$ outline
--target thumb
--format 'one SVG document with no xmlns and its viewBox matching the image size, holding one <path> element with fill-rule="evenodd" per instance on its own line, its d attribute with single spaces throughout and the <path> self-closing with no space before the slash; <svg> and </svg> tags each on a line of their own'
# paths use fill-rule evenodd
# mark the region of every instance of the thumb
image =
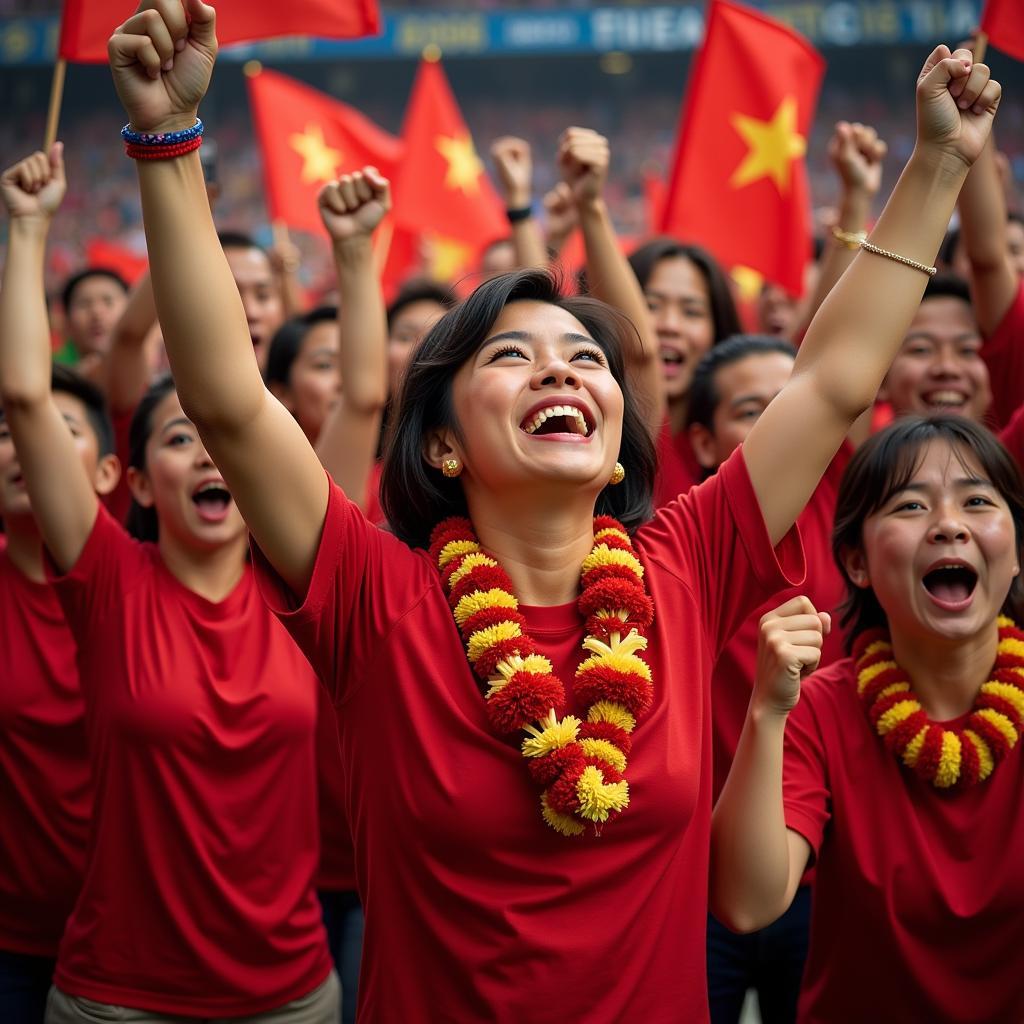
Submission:
<svg viewBox="0 0 1024 1024">
<path fill-rule="evenodd" d="M 830 614 L 826 612 L 819 612 L 818 615 L 822 625 L 823 635 L 826 636 L 830 635 L 832 624 L 832 619 Z"/>
<path fill-rule="evenodd" d="M 205 3 L 201 0 L 186 0 L 185 6 L 190 25 L 189 30 L 189 38 L 200 45 L 215 49 L 217 44 L 215 31 L 216 15 L 215 8 Z"/>
<path fill-rule="evenodd" d="M 63 156 L 64 144 L 60 141 L 56 141 L 51 148 L 49 155 L 49 162 L 54 179 L 63 182 L 65 177 L 65 173 Z"/>
</svg>

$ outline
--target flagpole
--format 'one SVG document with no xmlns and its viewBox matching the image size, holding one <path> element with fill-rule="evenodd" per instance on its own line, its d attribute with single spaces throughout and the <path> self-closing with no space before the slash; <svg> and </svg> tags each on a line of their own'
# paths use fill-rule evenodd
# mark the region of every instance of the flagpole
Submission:
<svg viewBox="0 0 1024 1024">
<path fill-rule="evenodd" d="M 988 36 L 986 32 L 979 30 L 975 36 L 973 50 L 973 61 L 980 64 L 984 61 L 988 43 Z"/>
<path fill-rule="evenodd" d="M 43 149 L 45 153 L 49 153 L 56 139 L 64 89 L 66 69 L 66 60 L 62 57 L 58 57 L 54 67 L 45 132 Z"/>
</svg>

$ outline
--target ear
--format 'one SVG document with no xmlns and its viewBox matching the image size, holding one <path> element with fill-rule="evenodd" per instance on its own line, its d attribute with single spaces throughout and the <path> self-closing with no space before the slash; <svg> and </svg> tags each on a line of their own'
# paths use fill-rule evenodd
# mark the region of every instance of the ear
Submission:
<svg viewBox="0 0 1024 1024">
<path fill-rule="evenodd" d="M 860 548 L 853 549 L 847 548 L 842 551 L 841 559 L 847 574 L 853 585 L 864 590 L 870 586 L 870 577 L 865 554 Z"/>
<path fill-rule="evenodd" d="M 101 457 L 97 465 L 93 481 L 93 485 L 95 493 L 102 497 L 109 495 L 115 490 L 121 477 L 121 464 L 116 455 L 111 454 Z"/>
<path fill-rule="evenodd" d="M 291 389 L 287 385 L 277 381 L 272 381 L 268 386 L 271 393 L 287 410 L 294 415 L 294 404 L 292 400 Z"/>
<path fill-rule="evenodd" d="M 465 461 L 462 455 L 462 450 L 449 427 L 433 431 L 426 439 L 423 446 L 423 457 L 428 464 L 440 471 L 443 463 L 446 459 L 455 458 L 465 466 Z"/>
<path fill-rule="evenodd" d="M 127 471 L 127 481 L 133 497 L 138 504 L 145 508 L 152 508 L 155 502 L 150 481 L 146 473 L 134 467 L 129 467 Z"/>
<path fill-rule="evenodd" d="M 717 468 L 714 437 L 710 430 L 702 424 L 694 423 L 689 428 L 689 440 L 698 464 L 705 470 L 712 471 Z"/>
</svg>

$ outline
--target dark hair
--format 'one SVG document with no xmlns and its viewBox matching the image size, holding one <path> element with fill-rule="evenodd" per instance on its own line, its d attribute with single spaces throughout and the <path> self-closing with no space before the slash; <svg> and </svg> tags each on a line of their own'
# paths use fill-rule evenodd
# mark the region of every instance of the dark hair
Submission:
<svg viewBox="0 0 1024 1024">
<path fill-rule="evenodd" d="M 937 298 L 956 298 L 971 306 L 971 296 L 968 283 L 961 277 L 953 272 L 941 271 L 930 278 L 926 285 L 921 302 Z"/>
<path fill-rule="evenodd" d="M 940 246 L 937 258 L 937 262 L 940 267 L 947 270 L 952 267 L 961 236 L 961 230 L 958 226 L 948 229 Z"/>
<path fill-rule="evenodd" d="M 647 242 L 630 255 L 629 262 L 642 288 L 646 288 L 657 265 L 665 259 L 676 258 L 686 259 L 696 267 L 704 279 L 708 292 L 713 331 L 713 346 L 732 335 L 741 333 L 742 328 L 726 275 L 712 255 L 702 248 L 667 237 L 660 237 Z"/>
<path fill-rule="evenodd" d="M 243 249 L 254 249 L 266 255 L 266 250 L 251 236 L 243 232 L 234 230 L 223 230 L 218 232 L 218 236 L 222 249 L 234 248 Z"/>
<path fill-rule="evenodd" d="M 432 430 L 449 426 L 459 433 L 452 406 L 452 384 L 456 371 L 475 353 L 506 306 L 520 300 L 538 301 L 564 310 L 578 319 L 607 357 L 610 372 L 623 390 L 624 408 L 620 461 L 629 469 L 624 482 L 604 489 L 597 500 L 595 514 L 610 514 L 621 520 L 628 529 L 634 530 L 651 517 L 656 454 L 645 421 L 627 385 L 622 350 L 625 337 L 636 329 L 624 316 L 599 301 L 584 297 L 562 297 L 558 278 L 549 271 L 533 269 L 500 275 L 479 286 L 468 298 L 448 312 L 430 331 L 413 355 L 398 396 L 386 442 L 381 488 L 381 505 L 396 535 L 412 547 L 427 547 L 432 527 L 447 516 L 467 514 L 463 489 L 459 481 L 446 478 L 426 464 L 422 445 Z"/>
<path fill-rule="evenodd" d="M 318 323 L 337 320 L 338 308 L 333 305 L 321 305 L 306 313 L 286 320 L 274 334 L 269 347 L 264 375 L 265 382 L 268 386 L 273 383 L 288 385 L 293 364 L 299 353 L 310 329 Z"/>
<path fill-rule="evenodd" d="M 75 292 L 79 285 L 92 278 L 99 277 L 111 280 L 117 284 L 125 294 L 129 291 L 129 285 L 121 274 L 110 268 L 99 266 L 86 268 L 70 276 L 64 284 L 61 291 L 61 301 L 65 311 L 69 310 Z"/>
<path fill-rule="evenodd" d="M 54 363 L 51 369 L 51 392 L 68 394 L 80 401 L 85 409 L 87 421 L 96 439 L 98 450 L 100 457 L 115 453 L 114 433 L 105 398 L 100 389 L 69 367 Z"/>
<path fill-rule="evenodd" d="M 175 391 L 175 385 L 170 372 L 158 376 L 152 383 L 136 408 L 130 424 L 128 466 L 144 472 L 146 468 L 146 446 L 154 428 L 153 415 L 157 407 L 167 396 Z M 159 524 L 156 509 L 143 507 L 133 498 L 126 522 L 127 531 L 138 540 L 157 542 L 159 535 Z"/>
<path fill-rule="evenodd" d="M 723 368 L 751 356 L 779 353 L 795 359 L 797 350 L 791 343 L 777 337 L 762 335 L 738 334 L 723 341 L 709 350 L 702 358 L 695 369 L 689 392 L 686 426 L 698 423 L 710 429 L 713 423 L 713 417 L 721 398 L 716 385 L 717 374 Z"/>
<path fill-rule="evenodd" d="M 984 474 L 1008 504 L 1014 523 L 1018 549 L 1024 541 L 1024 481 L 1015 460 L 988 429 L 961 416 L 946 413 L 926 416 L 904 416 L 872 437 L 859 448 L 844 473 L 838 493 L 832 541 L 833 556 L 846 585 L 847 597 L 841 612 L 843 626 L 850 626 L 846 643 L 850 650 L 857 635 L 868 629 L 887 626 L 886 615 L 872 589 L 855 587 L 848 574 L 843 561 L 845 553 L 862 547 L 864 523 L 911 480 L 920 462 L 924 446 L 934 441 L 947 442 L 962 462 L 968 454 L 976 459 Z M 1004 613 L 1018 619 L 1024 608 L 1024 582 L 1019 576 L 1014 579 L 1003 606 Z"/>
<path fill-rule="evenodd" d="M 424 301 L 434 302 L 449 310 L 456 305 L 457 300 L 450 287 L 427 279 L 417 279 L 405 283 L 395 298 L 388 306 L 386 312 L 388 328 L 392 327 L 395 320 L 405 308 L 417 302 Z"/>
</svg>

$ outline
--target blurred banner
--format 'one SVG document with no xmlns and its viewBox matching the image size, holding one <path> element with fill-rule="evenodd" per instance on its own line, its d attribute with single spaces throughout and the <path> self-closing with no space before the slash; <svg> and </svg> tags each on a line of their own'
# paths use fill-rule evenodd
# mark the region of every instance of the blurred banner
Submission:
<svg viewBox="0 0 1024 1024">
<path fill-rule="evenodd" d="M 696 48 L 703 35 L 703 3 L 641 7 L 598 6 L 588 10 L 384 13 L 383 30 L 379 37 L 350 41 L 297 38 L 225 48 L 220 59 L 282 61 L 417 57 L 430 43 L 440 47 L 445 57 L 488 55 L 586 54 L 614 51 L 639 52 L 686 52 Z M 811 0 L 786 3 L 768 0 L 752 5 L 799 32 L 817 47 L 846 47 L 927 43 L 965 39 L 978 24 L 983 7 L 980 0 Z M 10 18 L 0 23 L 0 65 L 45 64 L 55 59 L 60 22 L 56 16 L 47 18 Z"/>
</svg>

